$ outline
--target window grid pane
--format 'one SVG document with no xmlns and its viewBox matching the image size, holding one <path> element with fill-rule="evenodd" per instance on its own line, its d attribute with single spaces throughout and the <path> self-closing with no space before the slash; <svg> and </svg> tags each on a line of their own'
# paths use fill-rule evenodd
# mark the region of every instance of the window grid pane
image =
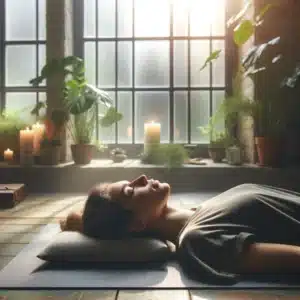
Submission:
<svg viewBox="0 0 300 300">
<path fill-rule="evenodd" d="M 18 0 L 5 0 L 5 10 L 3 10 L 3 19 L 5 31 L 2 46 L 3 51 L 1 59 L 3 63 L 3 70 L 1 86 L 1 91 L 2 99 L 1 108 L 9 110 L 22 110 L 21 116 L 29 121 L 33 118 L 28 110 L 29 106 L 31 110 L 38 100 L 45 99 L 46 92 L 36 92 L 34 88 L 29 84 L 30 79 L 36 77 L 40 72 L 46 61 L 46 48 L 45 44 L 46 36 L 46 0 L 28 0 L 24 1 Z M 45 81 L 40 86 L 45 88 Z"/>
<path fill-rule="evenodd" d="M 185 143 L 208 143 L 208 137 L 201 136 L 198 126 L 204 126 L 215 109 L 216 103 L 223 97 L 225 89 L 225 0 L 211 0 L 208 5 L 208 1 L 193 0 L 189 1 L 175 0 L 115 0 L 85 0 L 84 23 L 84 57 L 86 64 L 86 73 L 90 84 L 96 83 L 99 88 L 115 93 L 117 107 L 124 115 L 124 119 L 110 129 L 115 132 L 115 140 L 111 143 L 143 143 L 143 123 L 149 120 L 156 111 L 160 111 L 161 115 L 156 116 L 162 123 L 162 140 L 166 142 Z M 208 55 L 216 49 L 222 49 L 221 58 L 201 72 L 200 69 Z M 159 2 L 160 11 L 156 9 Z"/>
</svg>

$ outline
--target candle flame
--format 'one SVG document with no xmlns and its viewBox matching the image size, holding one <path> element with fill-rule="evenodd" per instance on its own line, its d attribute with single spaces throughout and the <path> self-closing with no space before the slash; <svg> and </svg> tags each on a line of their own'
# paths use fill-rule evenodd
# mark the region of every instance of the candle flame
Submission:
<svg viewBox="0 0 300 300">
<path fill-rule="evenodd" d="M 9 148 L 5 151 L 9 151 L 7 152 L 11 151 Z"/>
</svg>

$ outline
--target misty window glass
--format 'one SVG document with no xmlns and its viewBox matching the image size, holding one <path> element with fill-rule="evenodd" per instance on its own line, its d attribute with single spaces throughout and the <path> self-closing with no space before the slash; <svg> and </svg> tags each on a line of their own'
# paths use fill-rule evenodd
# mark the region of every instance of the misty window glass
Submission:
<svg viewBox="0 0 300 300">
<path fill-rule="evenodd" d="M 84 0 L 84 5 L 83 51 L 88 82 L 112 94 L 117 108 L 124 116 L 123 120 L 104 131 L 99 129 L 99 138 L 111 143 L 143 143 L 144 129 L 144 122 L 152 119 L 162 123 L 161 131 L 162 142 L 188 143 L 208 143 L 208 137 L 202 136 L 198 127 L 206 125 L 215 108 L 215 102 L 225 90 L 225 22 L 226 0 L 191 0 L 187 1 L 175 0 Z M 208 56 L 216 49 L 222 50 L 219 60 L 208 65 L 204 70 L 200 70 Z"/>
<path fill-rule="evenodd" d="M 6 94 L 6 111 L 12 113 L 16 113 L 23 121 L 31 123 L 35 121 L 35 116 L 34 116 L 29 112 L 33 109 L 37 102 L 37 93 L 33 92 L 9 92 L 7 93 Z"/>
<path fill-rule="evenodd" d="M 135 122 L 137 127 L 136 134 L 136 143 L 144 143 L 144 124 L 150 122 L 156 122 L 161 124 L 161 142 L 165 143 L 169 142 L 169 92 L 158 92 L 154 91 L 152 92 L 136 92 L 135 96 L 136 102 L 136 107 Z"/>
<path fill-rule="evenodd" d="M 1 41 L 2 45 L 1 62 L 0 64 L 4 66 L 3 82 L 3 96 L 1 105 L 5 110 L 12 111 L 18 111 L 21 118 L 30 122 L 35 120 L 36 116 L 32 116 L 30 112 L 38 101 L 44 99 L 46 95 L 45 90 L 45 81 L 40 84 L 40 91 L 37 93 L 37 88 L 32 86 L 29 81 L 39 75 L 46 62 L 46 0 L 3 0 L 4 14 L 4 19 L 0 20 L 1 24 L 4 29 L 4 40 Z"/>
<path fill-rule="evenodd" d="M 136 87 L 169 87 L 169 41 L 135 41 L 135 67 Z"/>
<path fill-rule="evenodd" d="M 6 48 L 6 63 L 5 61 L 6 69 L 6 86 L 29 86 L 29 80 L 36 76 L 36 47 L 33 45 L 7 45 Z"/>
</svg>

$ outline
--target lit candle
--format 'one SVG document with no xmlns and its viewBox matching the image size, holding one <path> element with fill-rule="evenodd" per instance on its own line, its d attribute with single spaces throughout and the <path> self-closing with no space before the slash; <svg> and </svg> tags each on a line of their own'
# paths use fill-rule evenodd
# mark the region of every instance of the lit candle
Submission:
<svg viewBox="0 0 300 300">
<path fill-rule="evenodd" d="M 152 122 L 144 124 L 144 153 L 145 157 L 150 156 L 151 156 L 151 152 L 155 150 L 156 145 L 160 144 L 160 140 L 161 124 L 153 121 Z"/>
<path fill-rule="evenodd" d="M 22 164 L 29 165 L 33 164 L 33 151 L 34 133 L 32 129 L 31 131 L 28 127 L 24 130 L 20 130 L 20 163 Z"/>
<path fill-rule="evenodd" d="M 153 121 L 152 122 L 144 124 L 144 139 L 145 137 L 144 143 L 147 144 L 156 144 L 160 143 L 161 125 L 160 123 L 157 123 Z"/>
<path fill-rule="evenodd" d="M 4 151 L 4 161 L 8 162 L 12 162 L 13 160 L 13 156 L 14 152 L 8 148 L 8 149 Z"/>
<path fill-rule="evenodd" d="M 45 131 L 45 125 L 38 122 L 36 124 L 32 125 L 33 135 L 34 135 L 33 146 L 33 151 L 34 155 L 39 155 L 40 149 L 40 144 L 43 138 Z"/>
</svg>

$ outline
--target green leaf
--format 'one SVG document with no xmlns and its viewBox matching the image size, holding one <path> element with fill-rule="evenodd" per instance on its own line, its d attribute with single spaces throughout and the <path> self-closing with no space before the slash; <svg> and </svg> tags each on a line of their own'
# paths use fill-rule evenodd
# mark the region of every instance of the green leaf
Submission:
<svg viewBox="0 0 300 300">
<path fill-rule="evenodd" d="M 100 123 L 101 127 L 109 127 L 115 123 L 120 122 L 118 121 L 122 120 L 123 116 L 121 113 L 117 112 L 116 108 L 112 107 L 110 107 L 107 111 L 105 115 L 100 119 Z"/>
<path fill-rule="evenodd" d="M 85 95 L 89 97 L 94 97 L 100 103 L 104 105 L 109 108 L 110 107 L 112 106 L 112 100 L 108 93 L 103 90 L 101 90 L 89 84 L 86 84 L 85 87 Z"/>
<path fill-rule="evenodd" d="M 210 55 L 205 61 L 203 65 L 200 70 L 201 71 L 206 68 L 209 63 L 219 58 L 220 54 L 222 50 L 215 50 L 217 51 L 213 51 Z"/>
<path fill-rule="evenodd" d="M 236 45 L 241 46 L 245 44 L 251 37 L 254 33 L 254 26 L 251 20 L 243 20 L 234 30 L 234 43 L 235 41 Z"/>
<path fill-rule="evenodd" d="M 31 111 L 31 114 L 34 115 L 38 115 L 38 114 L 40 110 L 40 109 L 45 108 L 46 108 L 47 104 L 46 106 L 46 102 L 38 102 L 35 106 Z"/>
</svg>

